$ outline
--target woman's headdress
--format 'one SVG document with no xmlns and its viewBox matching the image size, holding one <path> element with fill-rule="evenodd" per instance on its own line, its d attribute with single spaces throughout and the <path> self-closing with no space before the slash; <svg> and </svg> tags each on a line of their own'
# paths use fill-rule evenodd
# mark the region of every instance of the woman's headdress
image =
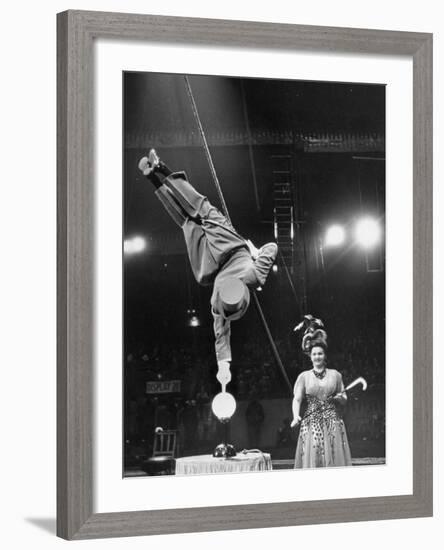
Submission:
<svg viewBox="0 0 444 550">
<path fill-rule="evenodd" d="M 314 317 L 310 314 L 304 316 L 303 321 L 293 329 L 297 332 L 304 329 L 304 334 L 302 340 L 302 348 L 303 352 L 309 355 L 312 347 L 316 345 L 320 345 L 327 348 L 327 334 L 324 328 L 323 322 L 319 319 Z"/>
</svg>

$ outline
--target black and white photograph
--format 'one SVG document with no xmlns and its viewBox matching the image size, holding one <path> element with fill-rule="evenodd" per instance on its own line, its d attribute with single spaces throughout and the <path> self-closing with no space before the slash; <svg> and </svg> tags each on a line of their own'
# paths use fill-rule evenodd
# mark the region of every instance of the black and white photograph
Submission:
<svg viewBox="0 0 444 550">
<path fill-rule="evenodd" d="M 2 278 L 3 347 L 2 440 L 2 546 L 7 549 L 61 550 L 68 540 L 86 550 L 139 550 L 150 544 L 163 550 L 247 548 L 265 550 L 291 544 L 304 549 L 325 544 L 332 550 L 418 549 L 428 540 L 441 540 L 444 526 L 444 485 L 439 483 L 444 417 L 439 391 L 444 385 L 444 352 L 438 338 L 444 328 L 443 244 L 444 166 L 439 154 L 444 128 L 439 89 L 444 89 L 444 22 L 438 2 L 400 3 L 377 0 L 366 6 L 342 0 L 311 3 L 167 0 L 161 3 L 117 0 L 37 3 L 26 1 L 4 5 L 2 113 L 3 144 L 2 215 L 4 242 Z"/>
<path fill-rule="evenodd" d="M 123 476 L 199 475 L 291 469 L 363 466 L 374 467 L 385 464 L 386 365 L 385 164 L 386 87 L 382 84 L 264 79 L 201 75 L 123 72 L 123 217 L 122 240 L 123 268 Z"/>
</svg>

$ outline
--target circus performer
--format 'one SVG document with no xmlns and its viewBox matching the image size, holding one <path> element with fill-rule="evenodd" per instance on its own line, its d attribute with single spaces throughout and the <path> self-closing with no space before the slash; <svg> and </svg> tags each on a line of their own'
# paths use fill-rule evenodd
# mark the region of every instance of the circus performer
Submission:
<svg viewBox="0 0 444 550">
<path fill-rule="evenodd" d="M 337 370 L 327 368 L 327 334 L 324 328 L 322 321 L 309 315 L 305 317 L 303 322 L 296 329 L 306 329 L 302 342 L 302 350 L 309 356 L 312 363 L 312 368 L 301 373 L 296 380 L 292 405 L 293 415 L 292 428 L 300 424 L 300 428 L 295 457 L 295 468 L 306 468 L 348 466 L 352 465 L 350 451 L 345 427 L 341 412 L 347 401 L 347 397 L 341 375 Z M 307 405 L 304 417 L 300 416 L 301 403 L 306 400 Z"/>
<path fill-rule="evenodd" d="M 239 319 L 246 313 L 250 300 L 250 290 L 264 285 L 277 254 L 277 244 L 268 243 L 258 249 L 248 240 L 239 235 L 225 216 L 191 185 L 184 172 L 172 172 L 158 156 L 155 150 L 151 149 L 148 155 L 141 159 L 138 166 L 141 171 L 156 188 L 155 194 L 173 219 L 183 232 L 192 271 L 197 282 L 203 285 L 213 285 L 211 300 L 211 309 L 214 323 L 215 347 L 218 369 L 217 378 L 221 384 L 223 391 L 231 379 L 230 364 L 232 359 L 230 341 L 231 321 Z"/>
</svg>

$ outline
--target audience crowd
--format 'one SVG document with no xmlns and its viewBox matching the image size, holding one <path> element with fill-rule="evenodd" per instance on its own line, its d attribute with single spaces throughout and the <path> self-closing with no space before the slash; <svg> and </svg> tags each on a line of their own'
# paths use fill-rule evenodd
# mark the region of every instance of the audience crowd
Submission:
<svg viewBox="0 0 444 550">
<path fill-rule="evenodd" d="M 190 334 L 181 341 L 174 340 L 152 345 L 143 340 L 129 342 L 125 360 L 125 439 L 129 448 L 139 447 L 142 453 L 149 453 L 155 427 L 178 429 L 182 434 L 179 451 L 198 448 L 200 442 L 211 441 L 218 436 L 219 424 L 208 405 L 220 388 L 215 377 L 217 368 L 212 343 L 211 327 L 189 328 Z M 341 371 L 345 385 L 361 375 L 368 381 L 368 389 L 364 399 L 351 394 L 346 413 L 347 430 L 351 439 L 384 439 L 385 430 L 385 323 L 367 318 L 357 323 L 357 312 L 347 312 L 355 322 L 346 324 L 346 311 L 342 310 L 341 315 L 325 320 L 329 341 L 328 366 Z M 273 356 L 269 343 L 260 330 L 248 332 L 248 337 L 233 338 L 232 380 L 228 388 L 238 401 L 264 400 L 289 397 L 289 390 Z M 301 371 L 310 368 L 309 359 L 302 354 L 300 347 L 300 336 L 293 332 L 291 327 L 290 331 L 275 342 L 290 381 L 294 382 Z M 146 393 L 146 382 L 180 380 L 180 391 L 173 393 Z M 281 426 L 276 426 L 276 446 L 294 444 L 283 414 Z"/>
</svg>

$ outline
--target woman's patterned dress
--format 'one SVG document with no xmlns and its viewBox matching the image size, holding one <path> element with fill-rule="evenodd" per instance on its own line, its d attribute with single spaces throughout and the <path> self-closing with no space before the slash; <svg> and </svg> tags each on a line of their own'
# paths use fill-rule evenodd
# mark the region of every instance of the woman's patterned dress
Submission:
<svg viewBox="0 0 444 550">
<path fill-rule="evenodd" d="M 301 423 L 295 458 L 295 468 L 305 468 L 351 466 L 351 456 L 344 423 L 336 405 L 331 397 L 344 389 L 341 373 L 333 369 L 326 369 L 323 379 L 317 377 L 312 369 L 300 374 L 296 382 L 294 391 L 296 396 L 307 399 L 307 408 Z"/>
</svg>

